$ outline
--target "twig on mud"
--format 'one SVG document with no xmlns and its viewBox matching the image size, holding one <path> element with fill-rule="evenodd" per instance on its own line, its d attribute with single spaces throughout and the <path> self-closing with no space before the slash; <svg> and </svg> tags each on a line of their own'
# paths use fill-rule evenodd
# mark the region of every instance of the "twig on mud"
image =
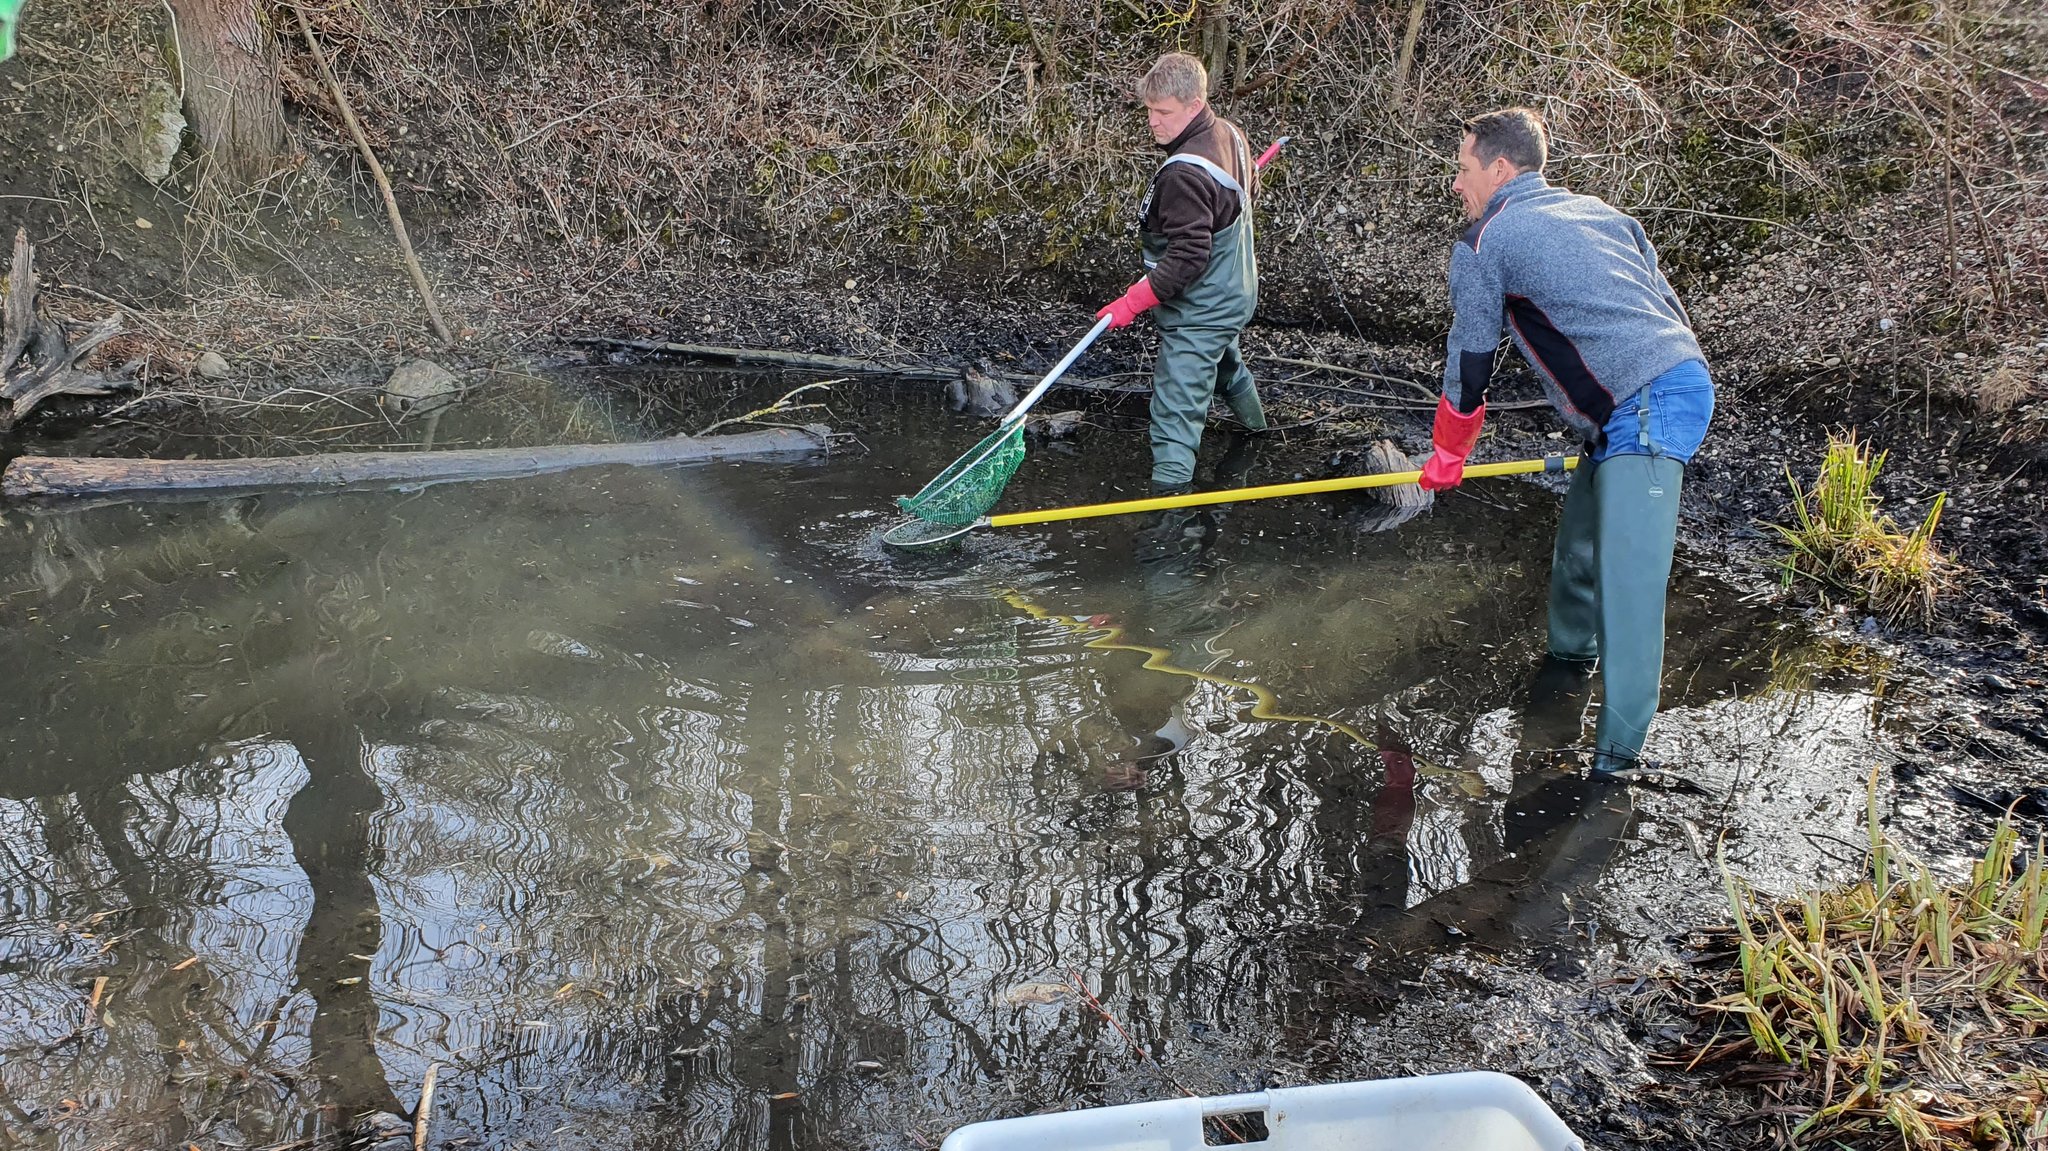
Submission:
<svg viewBox="0 0 2048 1151">
<path fill-rule="evenodd" d="M 533 333 L 513 343 L 510 347 L 517 349 L 546 333 L 550 333 L 592 299 L 599 290 L 624 273 L 640 266 L 642 260 L 656 245 L 673 218 L 672 214 L 664 220 L 661 226 L 643 239 L 638 249 L 629 255 L 614 269 L 587 287 L 572 301 L 544 323 L 536 327 Z M 568 234 L 564 223 L 564 236 Z"/>
<path fill-rule="evenodd" d="M 1415 390 L 1423 400 L 1433 406 L 1438 398 L 1435 390 L 1418 382 L 1400 377 L 1313 360 L 1273 355 L 1260 355 L 1260 360 L 1319 370 L 1397 385 Z"/>
<path fill-rule="evenodd" d="M 1274 381 L 1275 386 L 1290 387 L 1337 393 L 1362 398 L 1351 402 L 1348 406 L 1388 408 L 1412 411 L 1427 411 L 1434 408 L 1434 402 L 1427 403 L 1340 385 L 1321 384 L 1299 379 L 1283 379 Z"/>
<path fill-rule="evenodd" d="M 1282 379 L 1275 381 L 1276 386 L 1308 389 L 1361 397 L 1362 400 L 1352 401 L 1346 406 L 1359 407 L 1386 408 L 1410 411 L 1431 411 L 1436 405 L 1435 401 L 1422 402 L 1340 385 L 1321 384 L 1300 379 Z M 1542 409 L 1551 406 L 1547 400 L 1528 400 L 1487 404 L 1489 410 L 1495 412 Z"/>
<path fill-rule="evenodd" d="M 371 173 L 383 199 L 392 232 L 413 285 L 420 296 L 434 334 L 444 347 L 453 347 L 457 342 L 441 314 L 434 295 L 415 253 L 388 177 L 370 145 L 338 79 L 319 44 L 302 6 L 294 3 L 293 8 L 302 36 L 359 151 Z"/>
<path fill-rule="evenodd" d="M 1129 1034 L 1089 988 L 1078 970 L 1070 969 L 1068 973 L 1069 979 L 1089 1004 L 1125 1041 L 1135 1053 L 1139 1062 L 1148 1062 L 1176 1089 L 1189 1099 L 1202 1097 L 1181 1082 Z M 1218 1116 L 1214 1119 L 1230 1136 L 1233 1142 L 1243 1143 L 1247 1139 L 1226 1117 Z"/>
<path fill-rule="evenodd" d="M 200 346 L 189 339 L 175 334 L 154 320 L 143 310 L 92 289 L 60 280 L 48 286 L 52 290 L 80 294 L 100 301 L 128 313 L 166 340 L 192 347 Z"/>
<path fill-rule="evenodd" d="M 1270 425 L 1266 430 L 1273 433 L 1291 431 L 1315 426 L 1334 418 L 1339 413 L 1333 412 L 1326 412 L 1310 418 L 1290 423 Z"/>
<path fill-rule="evenodd" d="M 646 99 L 643 93 L 622 93 L 606 97 L 589 104 L 577 111 L 556 118 L 506 146 L 504 150 L 508 153 L 555 128 L 571 122 L 604 105 L 627 99 Z"/>
<path fill-rule="evenodd" d="M 292 387 L 272 393 L 274 398 L 300 392 L 316 398 L 296 403 L 279 403 L 269 400 L 234 397 L 203 391 L 165 390 L 146 393 L 107 412 L 103 418 L 110 419 L 140 405 L 157 400 L 180 401 L 192 400 L 226 407 L 275 408 L 299 412 L 310 411 L 323 402 L 336 403 L 360 414 L 369 415 L 369 411 L 349 402 L 339 394 L 324 392 L 315 389 Z"/>
</svg>

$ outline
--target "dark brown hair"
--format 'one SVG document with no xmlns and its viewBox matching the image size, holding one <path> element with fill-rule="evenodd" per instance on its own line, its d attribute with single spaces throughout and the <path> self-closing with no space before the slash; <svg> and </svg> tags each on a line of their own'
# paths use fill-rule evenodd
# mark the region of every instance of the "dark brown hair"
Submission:
<svg viewBox="0 0 2048 1151">
<path fill-rule="evenodd" d="M 1464 132 L 1472 137 L 1474 157 L 1483 165 L 1489 165 L 1496 159 L 1504 157 L 1519 170 L 1540 172 L 1546 164 L 1548 148 L 1547 133 L 1541 114 L 1531 108 L 1518 106 L 1495 110 L 1471 118 L 1464 123 Z"/>
</svg>

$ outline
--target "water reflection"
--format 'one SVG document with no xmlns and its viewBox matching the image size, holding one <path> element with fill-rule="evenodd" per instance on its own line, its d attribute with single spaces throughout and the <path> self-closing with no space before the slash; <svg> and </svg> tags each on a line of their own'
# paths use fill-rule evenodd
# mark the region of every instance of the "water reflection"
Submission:
<svg viewBox="0 0 2048 1151">
<path fill-rule="evenodd" d="M 0 1073 L 13 1135 L 32 1145 L 329 1142 L 405 1113 L 437 1060 L 436 1139 L 766 1148 L 912 1144 L 964 1119 L 1157 1091 L 1114 1028 L 1075 1001 L 1014 1002 L 1010 988 L 1080 975 L 1147 1052 L 1204 1067 L 1204 1090 L 1248 1086 L 1271 1060 L 1322 1050 L 1315 1071 L 1343 1074 L 1345 1030 L 1401 994 L 1401 980 L 1443 947 L 1584 942 L 1638 839 L 1629 795 L 1590 788 L 1546 753 L 1581 738 L 1585 684 L 1536 665 L 1552 504 L 1534 492 L 1496 492 L 1510 510 L 1455 499 L 1395 532 L 1360 534 L 1346 505 L 1295 501 L 1084 523 L 1025 537 L 989 536 L 952 560 L 905 562 L 870 549 L 873 508 L 946 455 L 919 417 L 882 407 L 865 433 L 874 455 L 822 465 L 611 473 L 423 491 L 39 514 L 0 537 L 0 653 L 36 690 L 1 712 Z M 1855 748 L 1874 721 L 1826 684 L 1751 700 L 1781 668 L 1744 654 L 1775 624 L 1685 581 L 1674 607 L 1671 701 L 1683 739 L 1771 726 Z M 1107 496 L 1143 474 L 1065 462 L 1018 477 L 1018 506 Z M 1794 776 L 1825 747 L 1784 758 L 1757 736 L 1751 778 Z"/>
<path fill-rule="evenodd" d="M 340 713 L 311 716 L 293 743 L 308 776 L 287 805 L 281 825 L 311 892 L 311 904 L 298 944 L 294 969 L 295 989 L 312 999 L 312 1016 L 307 1026 L 308 1060 L 328 1126 L 357 1131 L 368 1116 L 405 1111 L 390 1086 L 376 1040 L 380 1011 L 371 969 L 384 941 L 383 917 L 372 876 L 381 861 L 371 818 L 385 805 L 382 791 L 365 767 L 362 729 Z"/>
</svg>

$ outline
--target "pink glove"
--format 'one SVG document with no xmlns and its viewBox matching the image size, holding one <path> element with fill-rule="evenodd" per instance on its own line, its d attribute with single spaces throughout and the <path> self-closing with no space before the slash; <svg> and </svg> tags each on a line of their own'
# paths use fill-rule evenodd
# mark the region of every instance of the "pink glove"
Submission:
<svg viewBox="0 0 2048 1151">
<path fill-rule="evenodd" d="M 1156 306 L 1160 303 L 1147 278 L 1142 278 L 1129 288 L 1125 294 L 1096 313 L 1098 319 L 1107 316 L 1111 319 L 1110 328 L 1117 329 L 1127 327 L 1142 313 Z"/>
<path fill-rule="evenodd" d="M 1485 407 L 1483 402 L 1471 413 L 1459 413 L 1447 397 L 1441 397 L 1435 416 L 1432 435 L 1433 453 L 1422 469 L 1419 487 L 1432 492 L 1456 486 L 1462 481 L 1466 460 L 1474 448 L 1484 419 Z"/>
</svg>

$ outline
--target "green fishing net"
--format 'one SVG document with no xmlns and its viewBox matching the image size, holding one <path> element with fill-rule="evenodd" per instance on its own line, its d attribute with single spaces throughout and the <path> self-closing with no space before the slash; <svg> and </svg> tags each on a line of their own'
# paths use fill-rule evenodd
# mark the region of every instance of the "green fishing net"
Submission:
<svg viewBox="0 0 2048 1151">
<path fill-rule="evenodd" d="M 1022 420 L 998 428 L 954 462 L 916 494 L 898 499 L 899 506 L 922 521 L 949 526 L 970 526 L 993 508 L 1026 454 Z"/>
<path fill-rule="evenodd" d="M 0 0 L 0 61 L 5 61 L 13 55 L 15 50 L 15 29 L 19 14 L 26 0 Z"/>
</svg>

